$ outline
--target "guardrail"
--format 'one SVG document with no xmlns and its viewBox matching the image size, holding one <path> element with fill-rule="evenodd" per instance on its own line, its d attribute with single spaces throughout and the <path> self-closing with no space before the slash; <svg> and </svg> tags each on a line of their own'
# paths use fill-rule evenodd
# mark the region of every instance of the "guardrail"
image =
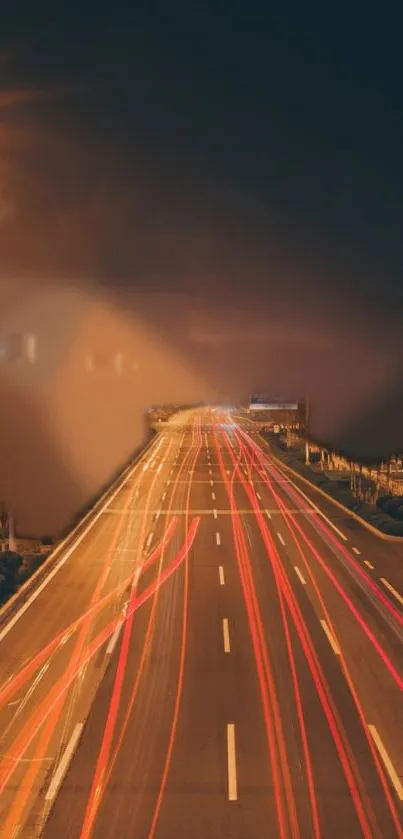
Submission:
<svg viewBox="0 0 403 839">
<path fill-rule="evenodd" d="M 74 548 L 80 537 L 91 519 L 96 516 L 116 491 L 126 483 L 130 474 L 154 442 L 155 434 L 134 457 L 130 463 L 124 470 L 112 483 L 101 497 L 97 500 L 93 506 L 73 529 L 57 546 L 38 569 L 34 573 L 0 609 L 0 626 L 7 622 L 13 613 L 24 604 L 33 591 L 51 571 L 57 562 L 66 550 Z"/>
</svg>

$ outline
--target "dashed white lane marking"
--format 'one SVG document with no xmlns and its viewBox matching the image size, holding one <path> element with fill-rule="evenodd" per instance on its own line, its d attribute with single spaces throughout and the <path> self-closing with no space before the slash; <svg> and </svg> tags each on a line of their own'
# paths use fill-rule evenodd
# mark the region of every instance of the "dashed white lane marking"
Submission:
<svg viewBox="0 0 403 839">
<path fill-rule="evenodd" d="M 212 475 L 212 471 L 210 467 L 209 472 L 209 474 Z"/>
<path fill-rule="evenodd" d="M 218 532 L 216 532 L 216 544 L 219 546 L 221 543 L 220 533 Z"/>
<path fill-rule="evenodd" d="M 63 779 L 67 771 L 82 732 L 85 723 L 77 723 L 74 729 L 68 744 L 57 769 L 52 779 L 45 797 L 46 801 L 52 801 L 57 794 Z"/>
<path fill-rule="evenodd" d="M 143 466 L 143 470 L 141 471 L 146 472 L 144 471 L 148 470 L 149 466 L 148 462 L 147 464 L 146 462 Z"/>
<path fill-rule="evenodd" d="M 158 474 L 160 472 L 162 467 L 162 462 L 157 468 L 156 472 L 157 471 Z"/>
<path fill-rule="evenodd" d="M 215 492 L 212 492 L 212 500 L 215 500 L 216 498 Z"/>
<path fill-rule="evenodd" d="M 357 555 L 360 555 L 361 553 L 361 552 L 358 548 L 354 547 L 352 547 L 352 551 Z"/>
<path fill-rule="evenodd" d="M 375 726 L 369 723 L 368 727 L 377 748 L 385 766 L 385 768 L 394 787 L 400 801 L 403 801 L 403 786 L 384 745 Z"/>
<path fill-rule="evenodd" d="M 364 560 L 364 563 L 370 570 L 374 570 L 374 566 L 368 560 Z"/>
<path fill-rule="evenodd" d="M 403 604 L 403 598 L 401 594 L 390 584 L 388 580 L 382 577 L 380 579 L 383 584 L 394 596 L 399 602 L 402 606 Z"/>
<path fill-rule="evenodd" d="M 335 655 L 340 655 L 340 650 L 325 620 L 320 620 L 321 625 L 326 635 Z"/>
<path fill-rule="evenodd" d="M 266 509 L 266 514 L 269 519 L 271 519 L 271 515 L 269 511 L 267 510 Z"/>
<path fill-rule="evenodd" d="M 210 480 L 210 485 L 213 486 L 214 485 L 214 481 L 212 480 Z"/>
<path fill-rule="evenodd" d="M 220 585 L 225 585 L 224 568 L 220 564 L 219 569 L 219 575 Z"/>
<path fill-rule="evenodd" d="M 256 493 L 256 498 L 257 496 L 258 500 L 262 500 L 261 497 L 261 496 L 257 491 Z"/>
<path fill-rule="evenodd" d="M 156 514 L 155 519 L 157 521 L 159 519 L 161 511 L 159 509 Z"/>
<path fill-rule="evenodd" d="M 279 540 L 283 546 L 285 546 L 285 542 L 283 537 L 282 537 L 281 533 L 278 532 L 277 535 Z"/>
<path fill-rule="evenodd" d="M 306 582 L 298 566 L 294 566 L 295 573 L 296 573 L 300 581 L 303 585 L 306 585 Z"/>
<path fill-rule="evenodd" d="M 230 645 L 229 629 L 228 620 L 227 618 L 224 618 L 222 623 L 223 625 L 223 632 L 224 652 L 229 654 L 231 650 Z"/>
<path fill-rule="evenodd" d="M 147 542 L 147 547 L 149 547 L 153 539 L 154 534 L 151 532 L 148 537 Z"/>
<path fill-rule="evenodd" d="M 228 762 L 228 799 L 231 801 L 236 801 L 238 797 L 237 792 L 237 782 L 236 759 L 235 736 L 235 726 L 232 722 L 227 725 L 227 740 Z"/>
<path fill-rule="evenodd" d="M 213 511 L 214 518 L 217 519 L 217 511 L 215 508 Z"/>
<path fill-rule="evenodd" d="M 164 492 L 162 496 L 162 500 L 164 501 L 166 497 L 166 492 Z"/>
</svg>

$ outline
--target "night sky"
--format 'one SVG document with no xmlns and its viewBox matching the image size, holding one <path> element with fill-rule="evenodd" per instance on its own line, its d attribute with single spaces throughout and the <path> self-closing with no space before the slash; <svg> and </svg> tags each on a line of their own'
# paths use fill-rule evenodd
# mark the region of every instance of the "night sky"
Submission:
<svg viewBox="0 0 403 839">
<path fill-rule="evenodd" d="M 178 372 L 186 367 L 195 388 L 183 383 L 183 394 L 237 398 L 256 389 L 275 395 L 312 395 L 314 424 L 318 435 L 360 453 L 382 455 L 403 446 L 403 410 L 401 392 L 403 365 L 403 210 L 401 50 L 398 20 L 367 7 L 364 15 L 350 6 L 309 10 L 305 4 L 270 5 L 269 15 L 262 4 L 185 3 L 69 4 L 62 13 L 54 4 L 2 3 L 0 39 L 0 278 L 3 286 L 3 329 L 17 323 L 27 299 L 68 289 L 84 293 L 154 331 L 153 341 L 172 350 Z M 28 399 L 26 386 L 8 373 L 2 384 Z M 57 354 L 59 335 L 48 338 L 47 352 Z M 114 450 L 106 469 L 125 454 Z M 64 376 L 55 360 L 52 381 Z M 118 414 L 110 423 L 115 435 L 120 427 Z M 159 380 L 155 372 L 155 397 L 157 401 Z"/>
</svg>

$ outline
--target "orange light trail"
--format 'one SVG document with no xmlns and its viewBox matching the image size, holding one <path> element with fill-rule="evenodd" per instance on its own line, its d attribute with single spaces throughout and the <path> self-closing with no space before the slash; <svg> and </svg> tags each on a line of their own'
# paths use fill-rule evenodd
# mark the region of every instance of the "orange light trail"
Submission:
<svg viewBox="0 0 403 839">
<path fill-rule="evenodd" d="M 120 594 L 131 584 L 138 571 L 138 568 L 126 578 L 87 611 L 82 614 L 77 620 L 64 629 L 33 658 L 24 666 L 14 678 L 5 684 L 0 694 L 0 711 L 29 678 L 54 651 L 60 644 L 63 639 L 78 629 L 86 619 L 87 615 L 91 612 L 95 617 L 103 607 Z M 160 541 L 146 560 L 142 569 L 142 574 L 157 559 L 172 537 L 178 522 L 178 517 L 174 517 L 167 528 Z M 120 619 L 116 619 L 116 626 Z"/>
<path fill-rule="evenodd" d="M 154 619 L 157 606 L 160 587 L 158 587 L 152 605 L 152 610 L 148 624 L 146 636 L 141 658 L 136 674 L 136 678 L 134 683 L 132 693 L 127 708 L 123 724 L 120 730 L 118 741 L 108 768 L 104 783 L 105 788 L 108 783 L 122 745 L 137 694 L 145 662 L 146 656 L 154 626 Z M 168 509 L 171 510 L 172 508 L 180 476 L 193 455 L 193 445 L 192 445 L 182 462 L 175 482 Z M 158 571 L 158 576 L 161 572 L 162 564 L 162 556 L 161 558 Z M 194 444 L 194 430 L 192 429 L 193 444 Z"/>
<path fill-rule="evenodd" d="M 95 770 L 91 789 L 80 835 L 80 839 L 87 839 L 91 834 L 102 799 L 102 795 L 111 773 L 112 766 L 115 762 L 120 745 L 123 740 L 125 725 L 121 731 L 113 762 L 108 770 L 108 761 L 118 710 L 126 667 L 132 629 L 133 616 L 126 621 L 115 680 L 107 720 Z M 152 611 L 149 619 L 139 667 L 137 673 L 135 682 L 127 712 L 131 713 L 143 669 L 147 649 L 154 622 L 156 605 L 160 588 L 158 584 L 155 594 Z M 189 450 L 178 471 L 170 501 L 169 512 L 172 507 L 176 488 L 187 462 L 190 458 L 191 452 Z M 129 717 L 126 713 L 125 722 L 127 726 Z M 162 566 L 163 555 L 162 553 L 159 572 Z"/>
<path fill-rule="evenodd" d="M 174 710 L 169 741 L 159 790 L 150 829 L 148 839 L 154 838 L 167 781 L 176 734 L 183 688 L 183 684 L 187 644 L 188 608 L 189 574 L 188 561 L 187 556 L 184 565 L 184 577 L 181 644 L 179 668 Z M 197 446 L 194 458 L 193 467 L 194 469 L 202 447 L 202 441 L 201 424 L 199 419 L 198 424 L 193 426 L 194 441 L 196 437 Z M 192 485 L 192 481 L 188 481 L 188 487 L 185 518 L 186 522 L 188 521 L 190 502 L 190 496 Z"/>
<path fill-rule="evenodd" d="M 3 792 L 14 772 L 15 767 L 23 757 L 28 747 L 57 702 L 66 692 L 77 674 L 78 670 L 67 679 L 61 679 L 54 687 L 47 698 L 41 704 L 19 735 L 12 750 L 4 756 L 0 764 L 0 796 Z M 187 555 L 191 548 L 201 519 L 196 517 L 191 523 L 185 543 L 175 558 L 161 575 L 160 584 L 164 582 L 176 571 Z M 88 662 L 104 644 L 113 633 L 121 620 L 120 616 L 111 622 L 91 643 L 83 660 L 79 665 L 79 669 L 88 663 Z M 153 583 L 129 606 L 125 620 L 154 594 L 157 582 Z"/>
</svg>

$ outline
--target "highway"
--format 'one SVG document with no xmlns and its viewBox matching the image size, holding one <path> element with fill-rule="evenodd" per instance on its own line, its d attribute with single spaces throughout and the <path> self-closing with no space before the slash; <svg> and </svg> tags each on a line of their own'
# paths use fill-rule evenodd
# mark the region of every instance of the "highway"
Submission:
<svg viewBox="0 0 403 839">
<path fill-rule="evenodd" d="M 0 813 L 2 839 L 70 837 L 74 839 L 143 838 L 308 839 L 403 837 L 403 545 L 380 540 L 278 463 L 251 425 L 223 410 L 195 409 L 175 415 L 161 430 L 156 439 L 45 586 L 22 612 L 0 628 L 0 712 L 1 716 Z"/>
</svg>

